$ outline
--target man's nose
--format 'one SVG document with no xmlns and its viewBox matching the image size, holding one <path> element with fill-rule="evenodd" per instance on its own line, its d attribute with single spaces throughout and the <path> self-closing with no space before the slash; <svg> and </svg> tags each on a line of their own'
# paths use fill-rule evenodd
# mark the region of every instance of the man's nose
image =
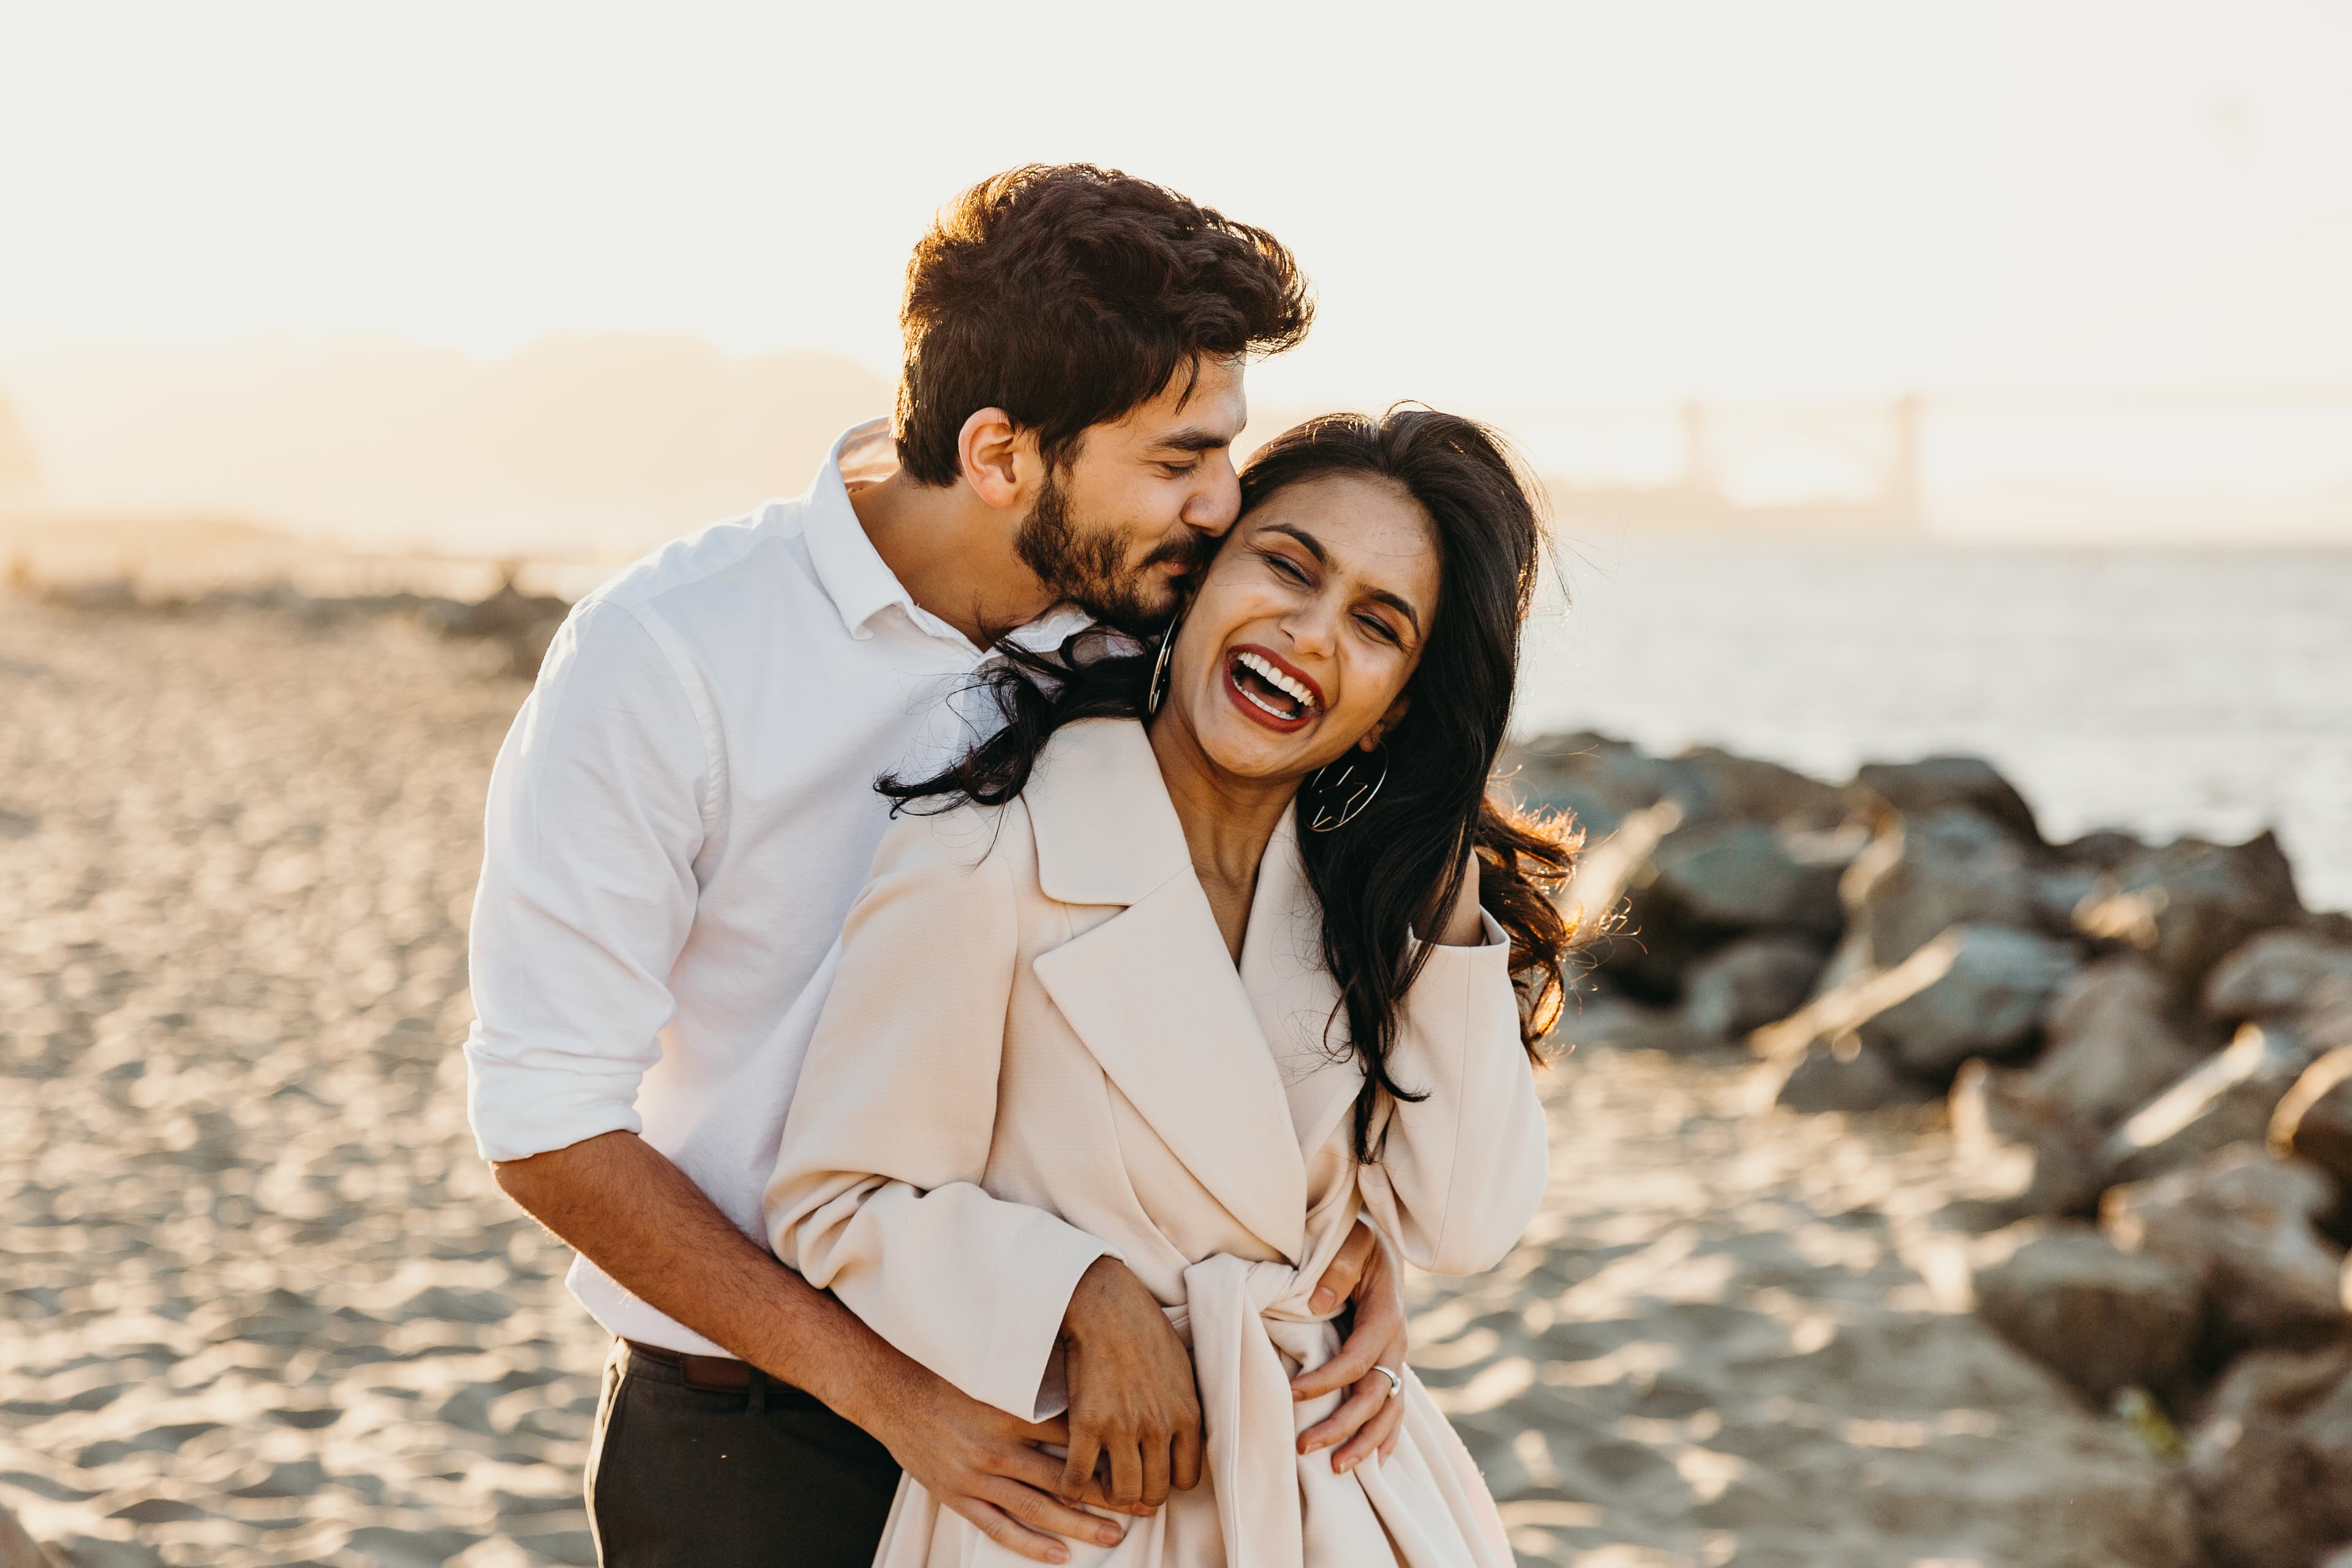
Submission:
<svg viewBox="0 0 2352 1568">
<path fill-rule="evenodd" d="M 1204 463 L 1204 484 L 1188 500 L 1181 518 L 1186 524 L 1213 538 L 1222 538 L 1236 521 L 1240 509 L 1240 494 L 1237 476 L 1229 458 L 1221 453 L 1213 465 Z"/>
</svg>

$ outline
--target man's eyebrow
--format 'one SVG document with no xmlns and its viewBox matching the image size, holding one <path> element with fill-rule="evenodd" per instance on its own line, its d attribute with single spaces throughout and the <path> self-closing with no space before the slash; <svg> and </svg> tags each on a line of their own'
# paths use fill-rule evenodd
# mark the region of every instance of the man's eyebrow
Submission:
<svg viewBox="0 0 2352 1568">
<path fill-rule="evenodd" d="M 1155 449 L 1194 453 L 1219 450 L 1231 446 L 1233 437 L 1228 434 L 1202 426 L 1192 426 L 1183 428 L 1155 440 L 1152 445 Z"/>
<path fill-rule="evenodd" d="M 1313 535 L 1293 524 L 1273 522 L 1265 525 L 1264 531 L 1282 534 L 1297 541 L 1312 554 L 1318 563 L 1329 567 L 1329 558 L 1325 549 Z M 1423 623 L 1419 612 L 1407 599 L 1389 590 L 1373 587 L 1365 590 L 1366 595 L 1377 602 L 1390 605 L 1404 616 L 1412 624 L 1417 636 L 1423 632 Z"/>
</svg>

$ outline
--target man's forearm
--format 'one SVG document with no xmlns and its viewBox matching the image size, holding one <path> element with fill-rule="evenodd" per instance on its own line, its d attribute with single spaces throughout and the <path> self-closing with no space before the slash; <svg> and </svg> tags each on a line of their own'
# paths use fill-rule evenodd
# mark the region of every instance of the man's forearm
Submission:
<svg viewBox="0 0 2352 1568">
<path fill-rule="evenodd" d="M 520 1206 L 637 1298 L 760 1369 L 814 1394 L 851 1420 L 859 1422 L 867 1393 L 903 1358 L 837 1301 L 810 1286 L 734 1226 L 674 1163 L 634 1134 L 614 1131 L 554 1152 L 493 1165 L 499 1184 Z"/>
</svg>

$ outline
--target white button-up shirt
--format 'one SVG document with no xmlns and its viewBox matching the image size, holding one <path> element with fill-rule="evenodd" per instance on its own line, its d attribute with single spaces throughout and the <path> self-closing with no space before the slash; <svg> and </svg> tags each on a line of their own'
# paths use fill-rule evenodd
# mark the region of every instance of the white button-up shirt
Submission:
<svg viewBox="0 0 2352 1568">
<path fill-rule="evenodd" d="M 874 780 L 891 770 L 936 768 L 971 744 L 987 705 L 964 700 L 985 658 L 962 635 L 914 603 L 863 532 L 844 479 L 879 476 L 892 460 L 885 421 L 845 432 L 809 491 L 677 542 L 635 564 L 575 605 L 503 745 L 490 780 L 483 868 L 471 926 L 471 987 L 478 1017 L 466 1044 L 471 1125 L 486 1159 L 517 1160 L 619 1129 L 636 1132 L 677 1163 L 750 1237 L 762 1237 L 761 1205 L 804 1052 L 830 980 L 835 942 L 888 817 Z M 613 1333 L 691 1353 L 727 1354 L 577 1258 L 569 1279 L 575 1296 Z M 1023 642 L 1048 647 L 1085 623 L 1066 610 L 1024 629 Z"/>
</svg>

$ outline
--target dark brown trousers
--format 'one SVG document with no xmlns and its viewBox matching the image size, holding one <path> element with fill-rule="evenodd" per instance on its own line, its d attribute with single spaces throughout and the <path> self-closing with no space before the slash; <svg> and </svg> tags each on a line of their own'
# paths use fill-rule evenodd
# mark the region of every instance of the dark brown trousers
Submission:
<svg viewBox="0 0 2352 1568">
<path fill-rule="evenodd" d="M 870 1568 L 901 1472 L 883 1445 L 810 1395 L 739 1363 L 726 1363 L 733 1377 L 716 1379 L 693 1363 L 675 1366 L 617 1341 L 605 1367 L 586 1480 L 588 1511 L 602 1568 Z"/>
</svg>

